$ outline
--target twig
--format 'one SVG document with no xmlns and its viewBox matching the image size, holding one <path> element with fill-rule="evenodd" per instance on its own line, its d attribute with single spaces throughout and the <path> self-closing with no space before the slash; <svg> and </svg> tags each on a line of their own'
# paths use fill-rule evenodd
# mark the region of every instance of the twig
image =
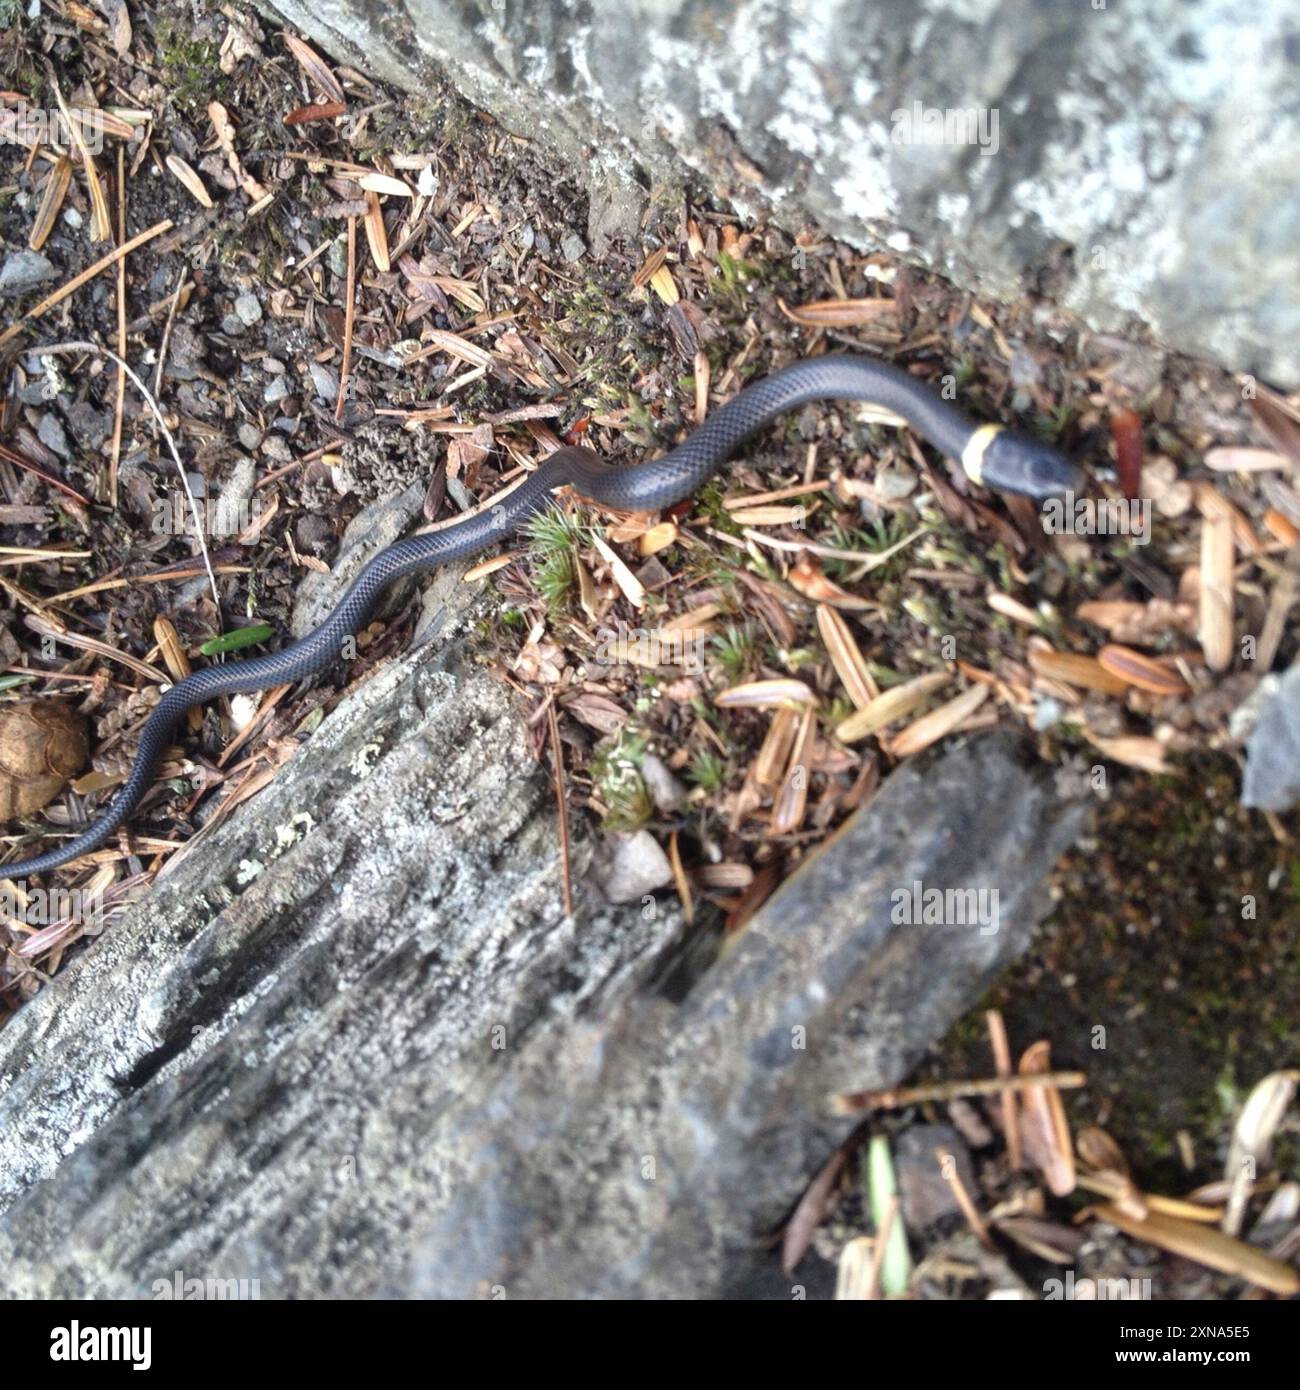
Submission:
<svg viewBox="0 0 1300 1390">
<path fill-rule="evenodd" d="M 850 550 L 820 545 L 807 541 L 794 542 L 778 539 L 751 528 L 744 529 L 742 533 L 746 539 L 775 549 L 793 552 L 805 551 L 823 558 L 846 561 L 861 561 L 862 573 L 883 565 L 892 557 L 927 533 L 927 528 L 921 527 L 891 547 L 879 552 Z"/>
<path fill-rule="evenodd" d="M 346 298 L 343 349 L 343 354 L 336 402 L 335 421 L 341 423 L 351 365 L 355 304 L 356 254 L 356 218 L 351 214 L 347 220 L 348 245 Z"/>
<path fill-rule="evenodd" d="M 125 373 L 119 368 L 116 381 L 114 423 L 109 468 L 109 505 L 115 510 L 118 502 L 118 478 L 124 417 Z M 117 261 L 117 291 L 118 353 L 125 359 L 127 349 L 126 281 L 125 259 Z M 118 235 L 119 246 L 126 241 L 126 190 L 124 157 L 125 147 L 120 143 L 117 150 Z"/>
<path fill-rule="evenodd" d="M 0 443 L 0 459 L 31 473 L 66 496 L 88 509 L 92 506 L 90 499 L 84 496 L 69 484 L 49 473 L 20 453 Z"/>
<path fill-rule="evenodd" d="M 167 673 L 105 643 L 67 630 L 52 623 L 45 617 L 34 616 L 25 620 L 27 626 L 40 635 L 120 663 L 135 671 L 147 680 L 161 685 L 170 683 Z"/>
<path fill-rule="evenodd" d="M 187 277 L 188 267 L 183 263 L 170 304 L 158 350 L 153 390 L 156 398 L 161 398 L 163 378 L 168 350 L 175 319 Z"/>
<path fill-rule="evenodd" d="M 1019 1111 L 1015 1096 L 1011 1091 L 1003 1092 L 1002 1103 L 1003 1123 L 1010 1165 L 1013 1171 L 1018 1171 L 1023 1165 Z M 1004 1020 L 1000 1010 L 991 1010 L 985 1015 L 996 1069 L 999 1076 L 1009 1076 L 1013 1074 L 1011 1052 Z"/>
<path fill-rule="evenodd" d="M 832 1097 L 831 1106 L 834 1113 L 844 1115 L 868 1111 L 900 1108 L 926 1102 L 939 1102 L 968 1097 L 998 1095 L 1008 1091 L 1019 1091 L 1046 1086 L 1062 1089 L 1081 1088 L 1087 1083 L 1083 1072 L 1050 1072 L 975 1080 L 921 1084 L 916 1086 L 841 1094 Z"/>
<path fill-rule="evenodd" d="M 949 1185 L 954 1198 L 973 1232 L 986 1249 L 996 1249 L 987 1226 L 968 1192 L 957 1167 L 955 1156 L 950 1152 L 938 1147 L 934 1150 L 941 1177 Z"/>
<path fill-rule="evenodd" d="M 0 335 L 0 346 L 14 339 L 28 322 L 40 316 L 66 298 L 87 282 L 143 244 L 174 226 L 172 219 L 165 219 L 127 241 L 89 267 L 29 310 Z M 95 351 L 107 351 L 96 347 Z"/>
<path fill-rule="evenodd" d="M 156 400 L 132 368 L 116 352 L 87 341 L 73 341 L 38 347 L 34 355 L 66 355 L 77 352 L 98 353 L 112 360 L 129 377 L 156 420 L 173 459 L 183 492 L 188 500 L 196 531 L 196 536 L 207 574 L 219 618 L 221 610 L 220 599 L 204 533 L 204 521 L 186 475 L 176 444 Z"/>
<path fill-rule="evenodd" d="M 563 879 L 564 904 L 566 917 L 573 918 L 573 909 L 570 849 L 568 820 L 563 775 L 563 765 L 558 721 L 553 698 L 548 700 L 547 712 L 554 767 L 554 782 L 558 807 Z"/>
</svg>

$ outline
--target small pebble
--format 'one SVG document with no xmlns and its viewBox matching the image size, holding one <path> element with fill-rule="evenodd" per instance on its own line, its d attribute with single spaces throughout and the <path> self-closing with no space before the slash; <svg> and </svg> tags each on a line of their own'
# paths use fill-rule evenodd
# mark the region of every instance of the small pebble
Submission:
<svg viewBox="0 0 1300 1390">
<path fill-rule="evenodd" d="M 262 307 L 257 297 L 251 293 L 245 293 L 238 296 L 235 301 L 234 308 L 235 313 L 243 324 L 250 327 L 260 321 L 262 317 Z"/>
<path fill-rule="evenodd" d="M 310 374 L 318 397 L 327 402 L 333 402 L 337 398 L 339 382 L 337 372 L 324 364 L 312 362 L 309 367 Z"/>
<path fill-rule="evenodd" d="M 287 443 L 282 436 L 273 433 L 266 436 L 260 447 L 260 452 L 267 458 L 277 463 L 287 463 L 292 461 L 292 455 Z"/>
<path fill-rule="evenodd" d="M 662 848 L 648 831 L 642 830 L 634 833 L 612 832 L 600 840 L 593 858 L 590 872 L 597 885 L 608 900 L 617 903 L 636 901 L 671 882 L 673 877 L 671 866 Z"/>
<path fill-rule="evenodd" d="M 905 465 L 899 465 L 879 471 L 874 481 L 875 491 L 882 501 L 888 502 L 901 500 L 911 495 L 917 487 L 917 474 Z"/>
<path fill-rule="evenodd" d="M 23 294 L 56 276 L 54 267 L 46 257 L 38 252 L 27 250 L 11 252 L 0 269 L 0 298 Z"/>
<path fill-rule="evenodd" d="M 642 759 L 640 770 L 647 789 L 657 810 L 664 813 L 675 811 L 683 805 L 686 797 L 686 789 L 660 758 L 653 754 L 646 754 Z"/>
<path fill-rule="evenodd" d="M 582 258 L 586 250 L 585 244 L 580 236 L 574 233 L 569 233 L 563 239 L 561 245 L 561 253 L 567 262 L 576 262 Z"/>
<path fill-rule="evenodd" d="M 64 458 L 70 457 L 70 450 L 65 430 L 58 418 L 48 413 L 42 417 L 38 430 L 38 437 L 43 444 L 53 452 Z"/>
<path fill-rule="evenodd" d="M 1041 732 L 1048 730 L 1056 726 L 1061 721 L 1064 711 L 1059 701 L 1051 697 L 1044 697 L 1037 700 L 1034 709 L 1033 723 L 1036 731 Z"/>
</svg>

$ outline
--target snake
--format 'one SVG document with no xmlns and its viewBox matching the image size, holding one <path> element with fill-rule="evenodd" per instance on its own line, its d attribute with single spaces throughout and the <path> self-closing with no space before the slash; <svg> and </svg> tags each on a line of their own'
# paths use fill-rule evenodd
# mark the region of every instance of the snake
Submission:
<svg viewBox="0 0 1300 1390">
<path fill-rule="evenodd" d="M 69 841 L 27 860 L 0 865 L 0 875 L 17 879 L 46 873 L 102 846 L 131 815 L 154 781 L 176 725 L 189 711 L 215 698 L 297 682 L 338 661 L 383 592 L 396 581 L 478 553 L 515 530 L 551 503 L 552 493 L 566 485 L 587 500 L 615 510 L 656 513 L 682 502 L 703 485 L 740 446 L 787 412 L 814 403 L 840 400 L 866 403 L 901 417 L 944 455 L 956 460 L 973 483 L 1043 501 L 1071 493 L 1080 485 L 1081 471 L 1052 445 L 994 424 L 978 423 L 942 395 L 897 366 L 856 354 L 829 354 L 798 361 L 748 385 L 710 415 L 680 443 L 662 455 L 630 465 L 610 464 L 583 446 L 560 447 L 511 489 L 450 523 L 400 539 L 370 559 L 323 621 L 307 635 L 275 652 L 199 669 L 168 687 L 142 726 L 136 756 L 126 779 L 95 820 Z"/>
</svg>

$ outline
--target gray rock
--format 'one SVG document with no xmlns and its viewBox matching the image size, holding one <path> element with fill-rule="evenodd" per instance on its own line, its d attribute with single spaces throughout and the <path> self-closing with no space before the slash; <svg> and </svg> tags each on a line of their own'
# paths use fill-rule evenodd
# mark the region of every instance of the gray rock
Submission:
<svg viewBox="0 0 1300 1390">
<path fill-rule="evenodd" d="M 338 373 L 324 364 L 313 362 L 308 366 L 316 394 L 323 400 L 327 402 L 333 402 L 337 398 L 339 383 Z"/>
<path fill-rule="evenodd" d="M 630 833 L 611 831 L 597 844 L 590 872 L 591 879 L 611 903 L 631 903 L 640 901 L 655 890 L 672 882 L 673 874 L 667 855 L 654 837 L 646 829 Z"/>
<path fill-rule="evenodd" d="M 576 262 L 582 258 L 586 252 L 586 247 L 581 237 L 573 233 L 564 236 L 561 243 L 561 254 L 567 262 Z"/>
<path fill-rule="evenodd" d="M 661 759 L 653 754 L 645 754 L 640 765 L 640 772 L 656 809 L 663 814 L 679 810 L 686 800 L 686 789 Z"/>
<path fill-rule="evenodd" d="M 41 419 L 37 432 L 39 440 L 54 453 L 66 459 L 70 457 L 71 450 L 63 424 L 56 415 L 47 412 Z"/>
<path fill-rule="evenodd" d="M 899 769 L 847 829 L 780 889 L 716 964 L 667 994 L 656 985 L 682 924 L 665 908 L 608 910 L 580 891 L 576 921 L 563 918 L 550 779 L 529 754 L 519 712 L 506 687 L 457 657 L 456 634 L 474 615 L 472 590 L 452 588 L 446 627 L 426 651 L 389 664 L 327 717 L 304 749 L 253 802 L 172 866 L 147 900 L 114 924 L 0 1033 L 0 1267 L 13 1297 L 144 1296 L 177 1270 L 204 1277 L 259 1279 L 263 1297 L 483 1294 L 688 1297 L 789 1292 L 760 1241 L 854 1122 L 829 1115 L 827 1093 L 896 1083 L 1026 941 L 1046 902 L 1043 874 L 1080 827 L 1080 813 L 1053 800 L 1046 768 L 1020 766 L 1014 739 L 992 734 Z M 891 899 L 913 881 L 1001 891 L 1001 931 L 893 923 Z"/>
<path fill-rule="evenodd" d="M 278 0 L 273 9 L 327 49 L 420 92 L 441 74 L 513 130 L 558 149 L 571 168 L 588 167 L 597 203 L 615 165 L 624 183 L 675 183 L 692 174 L 742 212 L 768 212 L 791 230 L 809 221 L 858 247 L 889 247 L 982 292 L 1013 299 L 1037 284 L 1098 327 L 1126 330 L 1135 315 L 1168 344 L 1292 386 L 1300 385 L 1300 289 L 1294 271 L 1294 248 L 1300 238 L 1300 189 L 1276 171 L 1300 165 L 1300 112 L 1295 108 L 1294 6 L 1262 0 L 1244 25 L 1232 7 L 1209 0 L 1146 0 L 1141 6 L 1070 4 L 1049 0 L 930 0 L 922 6 L 839 0 L 797 6 L 728 0 L 664 0 L 652 6 L 574 5 L 562 0 L 503 7 L 484 0 L 412 0 L 379 8 L 365 0 Z M 927 120 L 944 128 L 943 143 L 927 142 Z"/>
<path fill-rule="evenodd" d="M 283 374 L 273 376 L 264 389 L 263 398 L 266 404 L 271 405 L 276 404 L 291 393 L 291 385 Z"/>
<path fill-rule="evenodd" d="M 236 460 L 218 494 L 211 520 L 211 530 L 214 537 L 228 539 L 240 534 L 252 519 L 250 506 L 256 475 L 256 466 L 252 457 L 242 456 Z"/>
<path fill-rule="evenodd" d="M 589 199 L 587 237 L 593 256 L 599 259 L 614 242 L 635 246 L 647 200 L 646 191 L 629 173 L 625 162 L 597 157 L 592 163 L 588 179 Z"/>
<path fill-rule="evenodd" d="M 234 312 L 245 327 L 251 327 L 261 320 L 263 311 L 259 300 L 255 294 L 249 293 L 242 293 L 234 300 Z"/>
<path fill-rule="evenodd" d="M 98 410 L 87 401 L 78 401 L 69 406 L 64 412 L 67 425 L 79 449 L 87 453 L 95 453 L 109 436 L 112 428 L 112 417 L 109 412 Z"/>
<path fill-rule="evenodd" d="M 1241 799 L 1244 806 L 1281 813 L 1289 809 L 1300 799 L 1300 663 L 1296 663 L 1282 676 L 1260 710 L 1247 744 L 1247 754 Z"/>
<path fill-rule="evenodd" d="M 21 295 L 54 278 L 57 273 L 50 261 L 41 253 L 29 250 L 22 250 L 9 253 L 0 269 L 0 299 Z"/>
</svg>

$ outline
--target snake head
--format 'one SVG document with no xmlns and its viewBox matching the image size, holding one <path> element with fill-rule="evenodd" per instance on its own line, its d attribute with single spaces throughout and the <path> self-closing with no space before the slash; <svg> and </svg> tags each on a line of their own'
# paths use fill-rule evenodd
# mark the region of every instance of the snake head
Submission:
<svg viewBox="0 0 1300 1390">
<path fill-rule="evenodd" d="M 1072 492 L 1083 492 L 1085 483 L 1082 471 L 1055 448 L 1031 437 L 1000 429 L 988 443 L 983 452 L 979 467 L 980 481 L 988 487 L 1022 494 L 1038 500 L 1045 500 Z"/>
</svg>

